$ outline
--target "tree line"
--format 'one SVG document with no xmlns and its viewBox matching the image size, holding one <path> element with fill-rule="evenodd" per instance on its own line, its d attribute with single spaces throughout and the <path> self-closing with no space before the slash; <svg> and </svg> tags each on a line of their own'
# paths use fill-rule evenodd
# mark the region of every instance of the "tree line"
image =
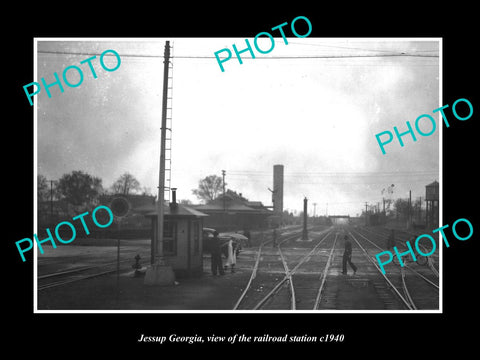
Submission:
<svg viewBox="0 0 480 360">
<path fill-rule="evenodd" d="M 64 200 L 68 203 L 77 206 L 92 204 L 100 195 L 115 194 L 129 195 L 130 194 L 139 194 L 152 196 L 150 189 L 141 186 L 140 182 L 131 173 L 126 172 L 119 176 L 109 187 L 104 188 L 102 179 L 80 170 L 76 170 L 69 173 L 65 174 L 58 180 L 49 180 L 42 174 L 37 175 L 37 198 L 39 202 L 44 202 L 54 200 Z M 198 188 L 192 189 L 192 193 L 201 201 L 206 203 L 216 199 L 221 193 L 223 189 L 223 179 L 216 175 L 210 175 L 199 181 Z M 227 189 L 226 194 L 234 198 L 246 201 L 248 200 L 240 194 L 233 190 Z M 188 200 L 180 200 L 180 202 L 187 204 L 192 202 Z"/>
<path fill-rule="evenodd" d="M 82 171 L 76 170 L 69 173 L 65 174 L 58 180 L 49 180 L 42 174 L 37 174 L 37 198 L 39 202 L 54 200 L 64 200 L 68 203 L 75 206 L 90 205 L 101 195 L 110 194 L 121 194 L 125 195 L 142 193 L 146 195 L 151 195 L 148 188 L 144 187 L 142 188 L 139 181 L 131 174 L 128 171 L 121 175 L 110 187 L 104 188 L 101 178 L 94 176 Z"/>
</svg>

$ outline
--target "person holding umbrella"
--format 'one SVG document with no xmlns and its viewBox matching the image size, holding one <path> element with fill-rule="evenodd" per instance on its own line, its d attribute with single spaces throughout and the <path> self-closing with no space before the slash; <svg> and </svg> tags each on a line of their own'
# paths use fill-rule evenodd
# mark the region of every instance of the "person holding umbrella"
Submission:
<svg viewBox="0 0 480 360">
<path fill-rule="evenodd" d="M 236 263 L 236 249 L 237 245 L 235 241 L 231 238 L 230 238 L 227 244 L 227 259 L 225 265 L 225 269 L 227 269 L 230 265 L 231 270 L 231 273 L 234 273 L 236 271 L 234 270 Z"/>
<path fill-rule="evenodd" d="M 211 270 L 213 275 L 216 276 L 218 271 L 220 275 L 224 275 L 224 269 L 222 265 L 221 248 L 220 240 L 218 236 L 218 232 L 214 230 L 211 248 Z"/>
</svg>

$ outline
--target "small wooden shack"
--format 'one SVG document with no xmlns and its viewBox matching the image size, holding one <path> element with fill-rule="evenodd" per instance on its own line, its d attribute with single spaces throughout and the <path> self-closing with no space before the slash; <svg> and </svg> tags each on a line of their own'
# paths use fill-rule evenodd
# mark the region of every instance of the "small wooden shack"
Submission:
<svg viewBox="0 0 480 360">
<path fill-rule="evenodd" d="M 203 273 L 202 239 L 203 225 L 203 220 L 207 215 L 201 212 L 177 203 L 173 195 L 172 202 L 168 206 L 164 205 L 163 253 L 165 264 L 171 266 L 176 276 L 180 277 L 191 276 L 197 276 Z M 157 211 L 154 209 L 145 215 L 151 219 L 151 262 L 153 265 L 154 259 L 154 254 L 153 247 L 158 227 Z"/>
</svg>

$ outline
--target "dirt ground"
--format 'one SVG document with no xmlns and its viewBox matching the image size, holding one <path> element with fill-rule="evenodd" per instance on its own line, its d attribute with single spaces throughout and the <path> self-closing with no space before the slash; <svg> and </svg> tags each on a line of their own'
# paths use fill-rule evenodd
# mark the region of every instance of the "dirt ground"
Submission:
<svg viewBox="0 0 480 360">
<path fill-rule="evenodd" d="M 248 279 L 249 273 L 240 271 L 233 274 L 228 272 L 223 276 L 214 276 L 205 272 L 202 277 L 183 279 L 176 279 L 175 285 L 169 286 L 144 286 L 144 277 L 134 277 L 132 272 L 122 274 L 118 279 L 116 275 L 103 276 L 41 291 L 38 297 L 38 310 L 194 310 L 231 310 Z"/>
</svg>

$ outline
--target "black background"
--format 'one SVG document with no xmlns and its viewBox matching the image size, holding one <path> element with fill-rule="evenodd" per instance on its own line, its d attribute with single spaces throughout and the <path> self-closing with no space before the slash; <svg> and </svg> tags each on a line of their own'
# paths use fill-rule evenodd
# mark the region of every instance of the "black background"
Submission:
<svg viewBox="0 0 480 360">
<path fill-rule="evenodd" d="M 245 4 L 192 5 L 183 2 L 181 11 L 168 8 L 160 2 L 148 6 L 109 4 L 103 10 L 96 4 L 88 3 L 71 5 L 36 5 L 14 10 L 15 5 L 7 11 L 2 25 L 4 42 L 3 71 L 8 83 L 3 88 L 4 109 L 3 174 L 5 201 L 2 248 L 3 258 L 7 260 L 2 276 L 7 282 L 1 291 L 4 301 L 3 344 L 16 355 L 32 350 L 53 358 L 75 356 L 139 356 L 152 355 L 158 358 L 186 351 L 205 356 L 228 357 L 241 352 L 256 357 L 256 350 L 283 352 L 286 347 L 298 352 L 298 356 L 319 357 L 326 353 L 334 355 L 350 353 L 354 356 L 389 356 L 393 354 L 417 357 L 422 353 L 430 355 L 452 349 L 464 354 L 475 345 L 476 323 L 474 319 L 477 309 L 478 237 L 480 230 L 476 208 L 478 204 L 478 160 L 476 146 L 480 106 L 474 82 L 478 81 L 478 41 L 473 32 L 479 20 L 474 18 L 475 8 L 466 4 L 456 3 L 423 8 L 402 2 L 382 6 L 340 3 L 336 8 L 326 6 L 322 3 L 295 7 L 289 3 L 258 7 Z M 33 235 L 33 109 L 26 100 L 23 85 L 33 82 L 33 37 L 235 37 L 248 38 L 301 15 L 308 17 L 314 27 L 310 37 L 443 37 L 443 104 L 451 105 L 459 98 L 467 98 L 473 104 L 474 114 L 468 121 L 458 121 L 450 116 L 450 128 L 443 128 L 443 224 L 451 224 L 459 218 L 469 218 L 475 229 L 473 237 L 463 242 L 453 239 L 448 249 L 444 247 L 443 284 L 443 314 L 165 314 L 33 314 L 33 262 L 31 256 L 22 264 L 14 242 Z M 340 344 L 225 344 L 179 345 L 137 344 L 139 334 L 219 335 L 224 336 L 243 333 L 247 335 L 282 335 L 287 332 L 291 335 L 345 334 L 345 341 Z"/>
</svg>

